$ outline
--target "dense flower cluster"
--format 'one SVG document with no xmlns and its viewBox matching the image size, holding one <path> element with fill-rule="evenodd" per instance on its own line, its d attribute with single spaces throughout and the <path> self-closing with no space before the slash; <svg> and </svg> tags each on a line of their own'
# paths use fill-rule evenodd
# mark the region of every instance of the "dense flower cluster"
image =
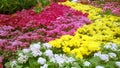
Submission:
<svg viewBox="0 0 120 68">
<path fill-rule="evenodd" d="M 106 17 L 101 18 L 103 19 L 97 20 L 93 23 L 89 25 L 86 25 L 81 28 L 80 28 L 76 31 L 74 36 L 70 36 L 70 35 L 63 36 L 59 39 L 54 40 L 49 42 L 52 46 L 58 48 L 62 48 L 64 52 L 68 53 L 72 53 L 76 54 L 77 57 L 79 54 L 79 58 L 82 58 L 83 55 L 88 55 L 92 52 L 99 50 L 99 45 L 101 44 L 105 44 L 107 42 L 113 42 L 119 44 L 120 44 L 120 37 L 119 39 L 120 35 L 120 28 L 117 22 L 113 21 L 115 20 L 114 16 L 104 16 Z M 119 18 L 117 19 L 116 20 L 116 21 L 120 20 Z M 114 22 L 116 23 L 111 23 Z M 110 20 L 111 19 L 113 20 Z"/>
<path fill-rule="evenodd" d="M 65 34 L 69 34 L 73 35 L 77 28 L 78 28 L 86 24 L 88 24 L 92 22 L 85 17 L 80 15 L 78 16 L 74 15 L 74 14 L 69 16 L 69 14 L 64 14 L 64 16 L 60 16 L 54 21 L 50 21 L 52 22 L 49 26 L 42 28 L 37 28 L 37 27 L 35 28 L 31 27 L 32 25 L 28 27 L 24 27 L 24 29 L 23 27 L 24 31 L 16 30 L 14 27 L 10 26 L 1 26 L 0 29 L 0 38 L 1 36 L 0 42 L 1 40 L 0 45 L 1 43 L 0 48 L 3 51 L 9 51 L 7 50 L 15 51 L 16 49 L 20 49 L 26 47 L 32 42 L 36 41 L 36 42 L 40 40 L 44 42 L 47 42 L 54 39 L 58 38 L 63 35 Z M 29 28 L 30 27 L 32 28 Z"/>
<path fill-rule="evenodd" d="M 15 52 L 15 51 L 20 49 L 23 48 L 28 47 L 29 44 L 33 41 L 38 41 L 40 37 L 39 36 L 37 33 L 27 32 L 29 33 L 24 33 L 20 31 L 15 29 L 14 27 L 10 26 L 1 26 L 0 29 L 0 38 L 1 36 L 0 43 L 0 49 L 1 53 L 3 53 L 9 51 Z"/>
<path fill-rule="evenodd" d="M 10 25 L 14 27 L 18 27 L 16 28 L 21 27 L 19 28 L 31 26 L 32 23 L 32 27 L 40 26 L 41 24 L 44 25 L 49 25 L 51 22 L 52 21 L 56 20 L 56 18 L 64 14 L 68 13 L 69 14 L 76 15 L 80 16 L 79 15 L 87 16 L 87 14 L 82 14 L 84 13 L 80 12 L 74 10 L 69 7 L 63 5 L 59 5 L 56 3 L 51 4 L 48 8 L 47 6 L 40 14 L 35 13 L 33 10 L 34 9 L 24 10 L 23 10 L 11 15 L 0 15 L 0 24 Z"/>
<path fill-rule="evenodd" d="M 81 28 L 80 28 L 76 31 L 74 36 L 66 35 L 63 36 L 59 39 L 54 40 L 49 42 L 53 47 L 60 48 L 65 52 L 69 54 L 70 53 L 72 53 L 76 55 L 76 57 L 81 58 L 83 58 L 84 55 L 88 55 L 92 53 L 93 52 L 98 51 L 100 49 L 99 45 L 104 44 L 108 42 L 113 42 L 119 44 L 120 38 L 119 39 L 120 35 L 120 29 L 119 24 L 120 18 L 115 16 L 107 15 L 103 15 L 102 17 L 100 14 L 96 16 L 100 16 L 99 17 L 95 19 L 91 19 L 94 20 L 94 23 L 90 24 L 91 25 L 86 25 Z"/>
<path fill-rule="evenodd" d="M 53 40 L 60 37 L 61 36 L 67 34 L 73 35 L 74 33 L 77 29 L 77 28 L 81 27 L 86 24 L 90 24 L 92 22 L 90 20 L 83 16 L 78 16 L 74 15 L 70 16 L 67 14 L 63 15 L 65 16 L 61 16 L 56 19 L 58 20 L 52 21 L 52 22 L 56 24 L 50 24 L 50 26 L 46 27 L 45 31 L 43 32 L 45 32 L 45 36 L 42 38 L 45 40 L 48 42 L 48 41 Z"/>
<path fill-rule="evenodd" d="M 7 63 L 4 65 L 8 68 L 20 68 L 24 67 L 29 68 L 27 67 L 34 68 L 64 68 L 82 68 L 80 67 L 87 68 L 107 68 L 105 67 L 112 68 L 116 67 L 114 68 L 120 67 L 120 56 L 119 49 L 120 47 L 116 45 L 120 43 L 120 17 L 115 16 L 107 14 L 102 14 L 102 9 L 93 7 L 94 6 L 84 5 L 79 3 L 67 1 L 66 2 L 54 3 L 44 8 L 41 13 L 35 13 L 33 9 L 25 10 L 20 11 L 11 15 L 6 15 L 0 14 L 0 67 L 4 67 L 1 65 L 9 60 L 11 61 Z M 116 2 L 112 5 L 109 3 L 105 5 L 107 7 L 103 7 L 103 11 L 108 9 L 115 13 L 119 14 L 118 11 L 120 10 L 114 11 L 114 6 L 116 6 Z M 106 64 L 106 65 L 102 64 L 101 61 Z M 64 0 L 58 0 L 61 1 L 66 1 Z M 113 11 L 110 9 L 112 7 Z M 44 42 L 48 42 L 49 43 L 44 43 Z M 41 41 L 42 43 L 38 42 Z M 102 45 L 107 44 L 104 46 Z M 112 43 L 107 43 L 110 42 Z"/>
<path fill-rule="evenodd" d="M 120 16 L 120 5 L 119 4 L 120 2 L 107 2 L 105 3 L 100 3 L 99 5 L 97 4 L 91 4 L 91 5 L 102 8 L 103 12 L 106 12 L 107 14 L 111 14 L 111 13 L 115 15 Z"/>
<path fill-rule="evenodd" d="M 47 8 L 40 13 L 42 14 L 37 14 L 32 11 L 31 9 L 29 10 L 24 10 L 20 12 L 18 12 L 12 15 L 0 15 L 0 22 L 1 26 L 0 27 L 0 55 L 1 55 L 6 58 L 2 59 L 5 60 L 9 57 L 11 59 L 14 54 L 17 50 L 20 50 L 29 46 L 31 43 L 40 41 L 45 42 L 49 42 L 47 41 L 53 40 L 60 37 L 61 36 L 67 34 L 73 35 L 77 28 L 81 27 L 86 24 L 90 24 L 91 22 L 87 17 L 86 19 L 87 13 L 83 14 L 82 12 L 76 11 L 72 9 L 69 7 L 61 5 L 56 4 L 52 4 L 49 8 Z M 27 57 L 23 55 L 21 55 L 19 60 L 23 59 L 27 59 Z M 34 51 L 34 56 L 41 55 L 38 53 L 35 52 L 37 51 Z M 40 24 L 41 20 L 44 24 L 40 25 L 41 23 Z M 16 20 L 16 24 L 13 24 L 12 21 L 15 22 Z M 27 61 L 24 61 L 21 63 L 25 63 Z M 57 10 L 59 9 L 65 9 L 63 10 Z M 37 21 L 33 23 L 32 21 Z M 57 11 L 56 12 L 56 13 L 53 12 Z M 49 23 L 49 24 L 46 23 L 50 22 Z M 54 11 L 53 9 L 54 7 Z M 26 17 L 27 16 L 29 17 Z"/>
<path fill-rule="evenodd" d="M 63 67 L 76 68 L 81 67 L 86 68 L 90 67 L 91 68 L 108 68 L 106 67 L 111 68 L 109 67 L 114 68 L 119 68 L 120 66 L 120 54 L 119 52 L 120 46 L 110 42 L 106 44 L 103 46 L 101 46 L 101 51 L 93 53 L 92 55 L 86 58 L 81 59 L 77 59 L 73 56 L 68 56 L 64 54 L 62 54 L 63 53 L 58 51 L 60 50 L 54 50 L 54 49 L 50 44 L 46 43 L 41 44 L 40 42 L 36 43 L 31 44 L 29 48 L 26 48 L 21 51 L 18 52 L 16 57 L 18 58 L 14 59 L 11 59 L 13 60 L 8 62 L 4 65 L 7 67 L 12 68 L 24 67 L 28 67 L 45 68 L 51 68 L 49 67 L 56 68 L 65 68 Z M 61 53 L 61 54 L 57 54 L 60 53 Z"/>
<path fill-rule="evenodd" d="M 74 2 L 67 1 L 66 2 L 58 3 L 61 4 L 68 6 L 69 6 L 74 9 L 80 11 L 89 13 L 88 17 L 90 20 L 94 20 L 101 17 L 100 16 L 99 14 L 102 10 L 102 9 L 91 6 L 78 3 Z"/>
<path fill-rule="evenodd" d="M 118 60 L 120 60 L 119 55 L 120 57 L 119 48 L 120 46 L 110 42 L 106 44 L 102 47 L 101 46 L 102 50 L 101 51 L 94 53 L 94 55 L 90 57 L 88 58 L 90 59 L 84 59 L 83 65 L 84 63 L 83 67 L 88 68 L 86 67 L 95 68 L 119 68 L 120 67 L 119 63 L 120 65 L 120 61 Z"/>
<path fill-rule="evenodd" d="M 50 67 L 55 68 L 53 67 L 57 68 L 60 67 L 62 68 L 68 64 L 72 65 L 72 63 L 76 60 L 72 57 L 69 57 L 64 54 L 59 54 L 55 53 L 58 51 L 54 52 L 53 51 L 51 45 L 47 44 L 49 43 L 45 43 L 41 44 L 40 42 L 32 44 L 31 44 L 29 48 L 24 49 L 20 52 L 18 52 L 17 57 L 16 55 L 17 59 L 14 59 L 14 60 L 7 63 L 6 62 L 6 67 L 12 68 L 25 67 L 29 67 L 34 68 L 32 67 L 41 68 L 48 68 Z M 65 62 L 65 65 L 64 64 Z"/>
<path fill-rule="evenodd" d="M 110 11 L 114 14 L 120 16 L 120 7 L 119 2 L 113 2 L 111 3 L 109 2 L 107 3 L 102 7 L 104 12 L 109 10 Z"/>
</svg>

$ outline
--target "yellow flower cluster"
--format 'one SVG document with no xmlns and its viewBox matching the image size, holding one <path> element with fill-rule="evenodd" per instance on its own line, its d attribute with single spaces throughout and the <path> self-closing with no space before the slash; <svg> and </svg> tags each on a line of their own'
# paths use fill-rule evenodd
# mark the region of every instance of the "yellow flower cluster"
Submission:
<svg viewBox="0 0 120 68">
<path fill-rule="evenodd" d="M 75 54 L 77 58 L 83 58 L 83 56 L 88 55 L 89 55 L 94 52 L 100 50 L 100 45 L 105 44 L 108 42 L 112 42 L 118 44 L 120 44 L 120 17 L 112 16 L 113 15 L 108 15 L 100 16 L 100 14 L 96 13 L 100 11 L 99 8 L 95 8 L 91 6 L 79 4 L 74 2 L 70 2 L 68 1 L 61 4 L 63 4 L 68 5 L 66 6 L 70 6 L 75 9 L 80 10 L 87 12 L 87 11 L 91 14 L 90 15 L 89 17 L 93 17 L 94 18 L 90 18 L 95 22 L 89 25 L 85 25 L 81 28 L 78 28 L 77 31 L 76 31 L 74 36 L 69 35 L 65 35 L 63 36 L 59 39 L 53 40 L 49 42 L 53 47 L 57 48 L 61 48 L 65 53 L 70 54 Z M 90 13 L 90 12 L 94 11 L 94 13 Z"/>
<path fill-rule="evenodd" d="M 80 3 L 67 1 L 65 2 L 61 2 L 58 4 L 62 4 L 70 7 L 76 10 L 81 11 L 87 13 L 85 12 L 89 13 L 89 14 L 88 18 L 92 20 L 94 20 L 100 18 L 99 12 L 103 11 L 101 10 L 103 9 L 92 7 L 94 6 L 85 5 Z"/>
<path fill-rule="evenodd" d="M 114 16 L 107 15 L 101 19 L 95 20 L 95 22 L 89 25 L 85 25 L 81 28 L 78 28 L 77 31 L 76 31 L 74 36 L 66 35 L 64 35 L 59 39 L 54 40 L 49 42 L 52 46 L 58 48 L 62 48 L 62 49 L 65 53 L 69 54 L 71 53 L 76 55 L 76 57 L 81 58 L 83 58 L 84 55 L 88 55 L 92 53 L 92 52 L 99 51 L 100 49 L 100 45 L 104 44 L 108 42 L 112 42 L 118 44 L 120 44 L 120 25 L 117 24 L 120 24 L 116 22 L 120 20 L 119 17 L 114 18 Z"/>
</svg>

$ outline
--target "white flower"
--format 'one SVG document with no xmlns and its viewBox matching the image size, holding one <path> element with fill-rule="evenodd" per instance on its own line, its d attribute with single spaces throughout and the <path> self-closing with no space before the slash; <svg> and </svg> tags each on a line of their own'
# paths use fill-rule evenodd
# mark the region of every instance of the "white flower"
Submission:
<svg viewBox="0 0 120 68">
<path fill-rule="evenodd" d="M 28 56 L 24 55 L 23 55 L 19 57 L 18 60 L 19 63 L 26 63 L 28 59 Z"/>
<path fill-rule="evenodd" d="M 30 49 L 33 51 L 37 50 L 41 50 L 39 49 L 41 48 L 39 43 L 35 43 L 37 44 L 32 44 L 30 45 Z"/>
<path fill-rule="evenodd" d="M 26 49 L 28 48 L 22 50 L 24 54 L 25 53 L 29 53 L 30 51 L 30 49 Z"/>
<path fill-rule="evenodd" d="M 42 65 L 46 63 L 46 59 L 45 59 L 41 57 L 38 58 L 38 63 Z"/>
<path fill-rule="evenodd" d="M 72 0 L 72 2 L 77 2 L 79 0 Z"/>
<path fill-rule="evenodd" d="M 105 68 L 102 66 L 97 66 L 94 68 Z"/>
<path fill-rule="evenodd" d="M 23 53 L 19 53 L 18 56 L 23 56 Z"/>
<path fill-rule="evenodd" d="M 116 51 L 118 47 L 117 46 L 117 45 L 111 42 L 107 44 L 104 46 L 104 48 L 114 50 L 112 51 Z"/>
<path fill-rule="evenodd" d="M 76 60 L 72 57 L 68 57 L 70 58 L 67 58 L 66 62 L 69 63 L 71 63 L 75 61 Z"/>
<path fill-rule="evenodd" d="M 32 51 L 32 55 L 35 57 L 43 55 L 41 54 L 43 53 L 39 50 L 34 50 L 36 51 Z"/>
<path fill-rule="evenodd" d="M 44 64 L 44 65 L 39 68 L 48 68 L 48 64 Z"/>
<path fill-rule="evenodd" d="M 13 67 L 17 64 L 17 60 L 16 62 L 15 60 L 11 62 L 11 68 L 15 68 Z"/>
<path fill-rule="evenodd" d="M 56 54 L 55 57 L 56 62 L 59 64 L 60 67 L 65 61 L 65 59 L 63 57 Z"/>
<path fill-rule="evenodd" d="M 78 68 L 76 67 L 70 67 L 73 68 Z"/>
<path fill-rule="evenodd" d="M 54 62 L 55 64 L 56 61 L 54 57 L 53 56 L 50 60 L 50 62 Z"/>
<path fill-rule="evenodd" d="M 48 49 L 52 48 L 52 46 L 48 43 L 44 43 L 43 46 L 44 47 Z"/>
<path fill-rule="evenodd" d="M 107 49 L 111 48 L 111 46 L 109 45 L 105 45 L 104 48 Z"/>
<path fill-rule="evenodd" d="M 89 66 L 90 64 L 90 62 L 86 61 L 84 62 L 84 66 Z"/>
<path fill-rule="evenodd" d="M 101 53 L 99 52 L 95 53 L 94 52 L 94 57 L 99 56 L 101 56 Z"/>
<path fill-rule="evenodd" d="M 118 61 L 114 63 L 116 64 L 119 68 L 120 68 L 120 61 Z"/>
<path fill-rule="evenodd" d="M 115 58 L 116 56 L 116 54 L 114 53 L 108 53 L 110 57 L 111 58 Z"/>
<path fill-rule="evenodd" d="M 50 59 L 53 55 L 53 54 L 52 50 L 46 50 L 45 53 L 45 55 L 49 57 Z"/>
<path fill-rule="evenodd" d="M 50 59 L 51 62 L 58 63 L 60 67 L 61 67 L 64 62 L 67 62 L 67 60 L 65 56 L 61 54 L 60 55 L 56 54 Z"/>
<path fill-rule="evenodd" d="M 106 62 L 109 61 L 109 56 L 106 54 L 102 54 L 99 56 L 101 60 L 106 61 Z"/>
<path fill-rule="evenodd" d="M 116 44 L 112 43 L 111 44 L 111 50 L 116 51 L 117 51 L 117 47 L 118 48 Z"/>
</svg>

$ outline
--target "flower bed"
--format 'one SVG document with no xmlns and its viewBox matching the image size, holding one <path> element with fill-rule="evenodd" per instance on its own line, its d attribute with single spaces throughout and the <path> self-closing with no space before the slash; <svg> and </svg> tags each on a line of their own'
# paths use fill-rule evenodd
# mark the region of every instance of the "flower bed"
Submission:
<svg viewBox="0 0 120 68">
<path fill-rule="evenodd" d="M 65 2 L 60 2 L 59 4 L 55 3 L 52 4 L 43 9 L 44 10 L 40 13 L 35 13 L 32 8 L 28 10 L 23 10 L 18 12 L 11 15 L 7 15 L 1 14 L 0 17 L 0 67 L 5 66 L 3 67 L 10 68 L 35 68 L 82 68 L 100 68 L 98 67 L 105 68 L 119 68 L 120 58 L 119 59 L 120 37 L 120 17 L 109 14 L 104 13 L 101 8 L 97 8 L 89 5 L 84 5 L 79 3 L 67 1 Z M 3 63 L 4 65 L 1 64 Z"/>
</svg>

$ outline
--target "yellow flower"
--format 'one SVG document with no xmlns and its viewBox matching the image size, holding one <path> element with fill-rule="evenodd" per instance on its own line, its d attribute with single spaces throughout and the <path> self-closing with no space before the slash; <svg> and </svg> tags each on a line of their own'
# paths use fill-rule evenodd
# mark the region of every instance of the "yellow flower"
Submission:
<svg viewBox="0 0 120 68">
<path fill-rule="evenodd" d="M 70 48 L 68 47 L 63 47 L 63 52 L 68 53 L 69 55 L 70 51 Z"/>
<path fill-rule="evenodd" d="M 100 8 L 96 8 L 92 6 L 84 5 L 79 3 L 67 1 L 65 2 L 58 3 L 61 4 L 68 6 L 69 6 L 74 9 L 80 11 L 84 12 L 88 12 L 89 14 L 88 18 L 90 18 L 93 22 L 93 23 L 89 25 L 85 25 L 81 28 L 78 28 L 77 31 L 76 31 L 74 36 L 68 35 L 64 35 L 60 38 L 55 40 L 53 40 L 49 42 L 52 46 L 57 48 L 61 48 L 65 53 L 69 54 L 73 53 L 72 54 L 76 55 L 77 58 L 82 58 L 87 55 L 89 55 L 94 52 L 100 50 L 100 45 L 102 44 L 106 44 L 108 42 L 112 42 L 118 44 L 120 44 L 120 17 L 118 17 L 110 15 L 104 15 L 102 16 L 98 13 L 102 11 L 101 10 Z"/>
<path fill-rule="evenodd" d="M 86 5 L 79 3 L 67 1 L 65 2 L 58 3 L 61 4 L 68 6 L 69 6 L 74 9 L 80 11 L 84 12 L 84 13 L 88 12 L 86 13 L 90 13 L 89 14 L 88 18 L 92 20 L 102 17 L 99 15 L 98 15 L 100 11 L 101 13 L 102 9 L 93 7 L 93 6 Z"/>
</svg>

